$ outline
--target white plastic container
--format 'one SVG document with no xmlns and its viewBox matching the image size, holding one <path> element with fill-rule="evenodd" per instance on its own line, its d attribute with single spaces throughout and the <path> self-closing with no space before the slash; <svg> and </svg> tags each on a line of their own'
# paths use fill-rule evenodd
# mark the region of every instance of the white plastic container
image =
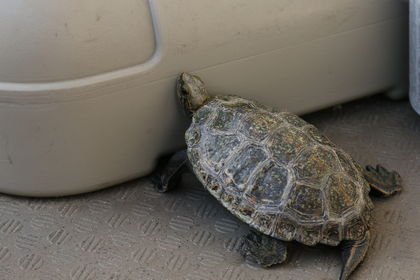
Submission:
<svg viewBox="0 0 420 280">
<path fill-rule="evenodd" d="M 174 92 L 175 77 L 184 71 L 200 75 L 211 93 L 236 94 L 301 114 L 377 92 L 386 91 L 393 97 L 400 97 L 407 88 L 407 40 L 408 4 L 400 0 L 308 1 L 258 1 L 126 0 L 118 1 L 70 0 L 1 1 L 0 19 L 0 191 L 13 194 L 35 196 L 60 196 L 92 191 L 148 174 L 154 168 L 158 157 L 184 147 L 183 135 L 189 122 L 183 116 Z"/>
<path fill-rule="evenodd" d="M 410 99 L 412 106 L 419 115 L 420 113 L 420 41 L 420 1 L 416 0 L 410 0 L 409 18 L 410 42 L 410 89 L 409 93 Z"/>
</svg>

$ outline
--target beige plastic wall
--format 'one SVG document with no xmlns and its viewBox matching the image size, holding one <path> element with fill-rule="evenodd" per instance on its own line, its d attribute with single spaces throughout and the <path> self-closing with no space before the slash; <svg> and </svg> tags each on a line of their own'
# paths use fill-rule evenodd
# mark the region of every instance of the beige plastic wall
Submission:
<svg viewBox="0 0 420 280">
<path fill-rule="evenodd" d="M 35 196 L 60 196 L 92 191 L 148 174 L 154 168 L 158 157 L 183 147 L 183 135 L 188 124 L 181 111 L 174 93 L 175 77 L 184 71 L 200 75 L 211 93 L 236 94 L 301 114 L 366 95 L 383 91 L 396 98 L 403 96 L 407 89 L 407 41 L 408 3 L 398 0 L 304 1 L 270 0 L 265 1 L 127 0 L 58 0 L 7 0 L 0 3 L 0 191 L 12 194 Z"/>
</svg>

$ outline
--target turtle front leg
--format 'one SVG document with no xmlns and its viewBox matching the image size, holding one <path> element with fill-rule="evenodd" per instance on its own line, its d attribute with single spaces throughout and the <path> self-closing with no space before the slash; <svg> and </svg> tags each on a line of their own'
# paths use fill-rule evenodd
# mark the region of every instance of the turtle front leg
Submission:
<svg viewBox="0 0 420 280">
<path fill-rule="evenodd" d="M 380 165 L 378 164 L 375 170 L 371 165 L 366 166 L 366 170 L 364 170 L 364 177 L 371 187 L 374 193 L 378 193 L 385 196 L 389 196 L 395 192 L 402 190 L 402 179 L 400 175 L 395 171 L 390 172 Z"/>
<path fill-rule="evenodd" d="M 354 240 L 348 240 L 342 241 L 341 245 L 343 265 L 339 280 L 346 280 L 353 271 L 361 262 L 364 258 L 368 250 L 369 245 L 370 241 L 370 235 L 369 231 L 366 231 L 365 236 L 360 240 L 352 241 Z"/>
<path fill-rule="evenodd" d="M 267 267 L 279 263 L 283 262 L 286 258 L 287 252 L 285 244 L 283 241 L 279 240 L 261 233 L 250 231 L 248 235 L 243 237 L 240 249 L 241 254 L 245 258 L 248 256 L 252 257 L 257 263 L 264 267 Z"/>
<path fill-rule="evenodd" d="M 162 173 L 155 173 L 151 179 L 154 184 L 154 188 L 160 192 L 165 192 L 174 188 L 178 186 L 182 178 L 182 174 L 189 172 L 191 172 L 191 168 L 187 153 L 187 150 L 181 150 L 174 154 L 169 161 Z"/>
</svg>

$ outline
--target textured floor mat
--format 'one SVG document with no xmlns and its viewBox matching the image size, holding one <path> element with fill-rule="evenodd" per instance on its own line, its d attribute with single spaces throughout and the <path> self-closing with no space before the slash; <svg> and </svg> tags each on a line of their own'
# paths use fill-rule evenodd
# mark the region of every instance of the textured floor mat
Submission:
<svg viewBox="0 0 420 280">
<path fill-rule="evenodd" d="M 290 254 L 285 263 L 268 268 L 261 268 L 251 260 L 242 258 L 238 252 L 241 237 L 251 229 L 228 212 L 209 194 L 192 175 L 185 175 L 180 188 L 162 195 L 154 190 L 148 177 L 142 178 L 100 191 L 76 196 L 52 199 L 29 198 L 0 195 L 0 279 L 125 279 L 259 279 L 263 280 L 288 279 L 337 279 L 342 265 L 338 248 L 323 246 L 307 247 L 293 241 L 289 247 Z M 346 150 L 362 165 L 380 163 L 388 169 L 398 171 L 404 179 L 404 192 L 388 198 L 374 198 L 372 241 L 366 259 L 352 275 L 351 279 L 401 279 L 420 280 L 420 162 L 420 118 L 411 108 L 408 101 L 394 102 L 379 96 L 374 96 L 304 116 L 305 120 L 315 125 L 336 144 Z"/>
</svg>

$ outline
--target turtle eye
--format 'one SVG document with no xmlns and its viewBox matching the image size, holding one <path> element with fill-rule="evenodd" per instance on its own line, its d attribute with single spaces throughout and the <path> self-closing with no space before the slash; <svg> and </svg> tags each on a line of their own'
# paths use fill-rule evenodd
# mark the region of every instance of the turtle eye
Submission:
<svg viewBox="0 0 420 280">
<path fill-rule="evenodd" d="M 181 89 L 181 95 L 184 97 L 188 96 L 188 91 L 183 87 L 181 87 L 180 91 Z"/>
</svg>

